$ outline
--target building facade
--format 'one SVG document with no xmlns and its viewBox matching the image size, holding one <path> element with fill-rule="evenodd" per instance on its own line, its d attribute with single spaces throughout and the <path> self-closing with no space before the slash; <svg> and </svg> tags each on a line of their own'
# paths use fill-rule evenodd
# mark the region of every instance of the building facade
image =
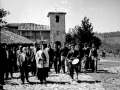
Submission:
<svg viewBox="0 0 120 90">
<path fill-rule="evenodd" d="M 50 39 L 51 43 L 53 43 L 57 41 L 61 42 L 61 43 L 65 42 L 65 17 L 66 13 L 64 12 L 50 12 L 49 11 L 48 16 L 50 23 L 50 28 L 51 32 L 50 33 Z"/>
<path fill-rule="evenodd" d="M 47 16 L 49 19 L 49 23 L 50 21 L 49 25 L 42 25 L 31 23 L 12 23 L 8 24 L 9 31 L 11 31 L 15 33 L 28 38 L 34 41 L 35 42 L 39 41 L 43 41 L 53 44 L 57 41 L 61 42 L 61 44 L 65 42 L 65 18 L 66 13 L 64 12 L 49 12 Z"/>
</svg>

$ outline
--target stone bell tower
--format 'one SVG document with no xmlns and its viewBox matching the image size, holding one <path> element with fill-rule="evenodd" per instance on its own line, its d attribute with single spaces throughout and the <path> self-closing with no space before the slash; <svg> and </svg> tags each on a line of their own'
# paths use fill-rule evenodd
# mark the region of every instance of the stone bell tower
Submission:
<svg viewBox="0 0 120 90">
<path fill-rule="evenodd" d="M 61 42 L 62 45 L 65 41 L 65 33 L 66 35 L 65 30 L 65 17 L 66 13 L 64 12 L 49 12 L 47 16 L 48 16 L 50 23 L 50 41 L 52 45 L 57 41 Z"/>
</svg>

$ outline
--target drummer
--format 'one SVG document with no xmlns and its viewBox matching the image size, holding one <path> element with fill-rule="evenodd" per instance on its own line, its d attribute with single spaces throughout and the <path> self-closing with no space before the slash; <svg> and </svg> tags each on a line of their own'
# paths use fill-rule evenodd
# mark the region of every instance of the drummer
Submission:
<svg viewBox="0 0 120 90">
<path fill-rule="evenodd" d="M 76 72 L 77 78 L 78 80 L 78 67 L 73 65 L 72 66 L 72 62 L 75 58 L 76 60 L 77 54 L 77 53 L 74 47 L 74 44 L 71 44 L 71 50 L 68 52 L 67 57 L 67 58 L 69 65 L 70 76 L 72 79 L 73 80 L 74 80 L 73 76 L 74 78 L 74 69 Z"/>
</svg>

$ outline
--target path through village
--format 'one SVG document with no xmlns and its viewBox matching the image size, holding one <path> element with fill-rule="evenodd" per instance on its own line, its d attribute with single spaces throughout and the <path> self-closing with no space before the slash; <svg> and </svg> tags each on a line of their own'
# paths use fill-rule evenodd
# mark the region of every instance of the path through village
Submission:
<svg viewBox="0 0 120 90">
<path fill-rule="evenodd" d="M 54 70 L 53 69 L 50 73 L 48 78 L 47 79 L 47 84 L 40 84 L 40 81 L 36 78 L 38 77 L 30 75 L 29 79 L 30 81 L 30 83 L 21 84 L 21 81 L 19 77 L 19 73 L 14 73 L 14 78 L 12 79 L 10 79 L 6 81 L 6 85 L 4 85 L 4 89 L 7 90 L 105 90 L 102 86 L 102 85 L 101 81 L 96 81 L 88 74 L 90 73 L 79 73 L 79 77 L 78 80 L 72 81 L 69 75 L 65 74 L 55 74 Z"/>
<path fill-rule="evenodd" d="M 70 75 L 62 74 L 50 74 L 48 78 L 47 77 L 47 82 L 46 86 L 45 84 L 40 84 L 39 80 L 35 77 L 31 77 L 28 79 L 32 82 L 30 84 L 26 82 L 24 85 L 21 84 L 21 80 L 19 79 L 14 79 L 8 80 L 6 85 L 4 87 L 5 90 L 104 90 L 100 84 L 100 83 L 95 82 L 93 78 L 89 75 L 84 74 L 80 74 L 79 77 L 78 81 L 72 81 L 70 77 L 68 76 Z M 19 77 L 19 74 L 18 75 Z"/>
</svg>

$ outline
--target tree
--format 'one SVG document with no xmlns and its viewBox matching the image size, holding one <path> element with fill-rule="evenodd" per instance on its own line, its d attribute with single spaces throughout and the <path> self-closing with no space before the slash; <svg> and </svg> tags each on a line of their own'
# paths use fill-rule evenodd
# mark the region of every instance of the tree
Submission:
<svg viewBox="0 0 120 90">
<path fill-rule="evenodd" d="M 66 37 L 66 42 L 70 41 L 68 42 L 74 42 L 76 44 L 82 44 L 87 43 L 91 45 L 93 43 L 97 46 L 99 47 L 101 45 L 101 41 L 98 37 L 94 36 L 92 23 L 90 23 L 88 18 L 85 16 L 83 20 L 82 19 L 82 23 L 81 26 L 77 25 L 79 26 L 75 26 L 75 28 L 73 30 L 72 35 L 70 32 L 66 35 L 67 39 Z M 69 37 L 69 41 L 68 39 Z"/>
<path fill-rule="evenodd" d="M 91 23 L 89 23 L 89 19 L 85 16 L 83 20 L 82 21 L 81 27 L 80 25 L 77 30 L 78 38 L 82 43 L 90 43 L 94 34 L 92 31 L 93 31 L 93 28 Z"/>
<path fill-rule="evenodd" d="M 67 33 L 65 37 L 65 41 L 68 43 L 72 43 L 73 41 L 73 36 L 69 33 Z"/>
<path fill-rule="evenodd" d="M 100 39 L 98 37 L 94 36 L 93 35 L 91 43 L 94 43 L 95 44 L 98 49 L 101 45 L 102 44 Z"/>
<path fill-rule="evenodd" d="M 7 22 L 5 21 L 7 20 L 3 20 L 3 16 L 4 17 L 9 14 L 10 14 L 10 12 L 5 10 L 3 9 L 4 8 L 0 9 L 0 28 L 4 26 L 4 24 L 5 26 Z"/>
</svg>

